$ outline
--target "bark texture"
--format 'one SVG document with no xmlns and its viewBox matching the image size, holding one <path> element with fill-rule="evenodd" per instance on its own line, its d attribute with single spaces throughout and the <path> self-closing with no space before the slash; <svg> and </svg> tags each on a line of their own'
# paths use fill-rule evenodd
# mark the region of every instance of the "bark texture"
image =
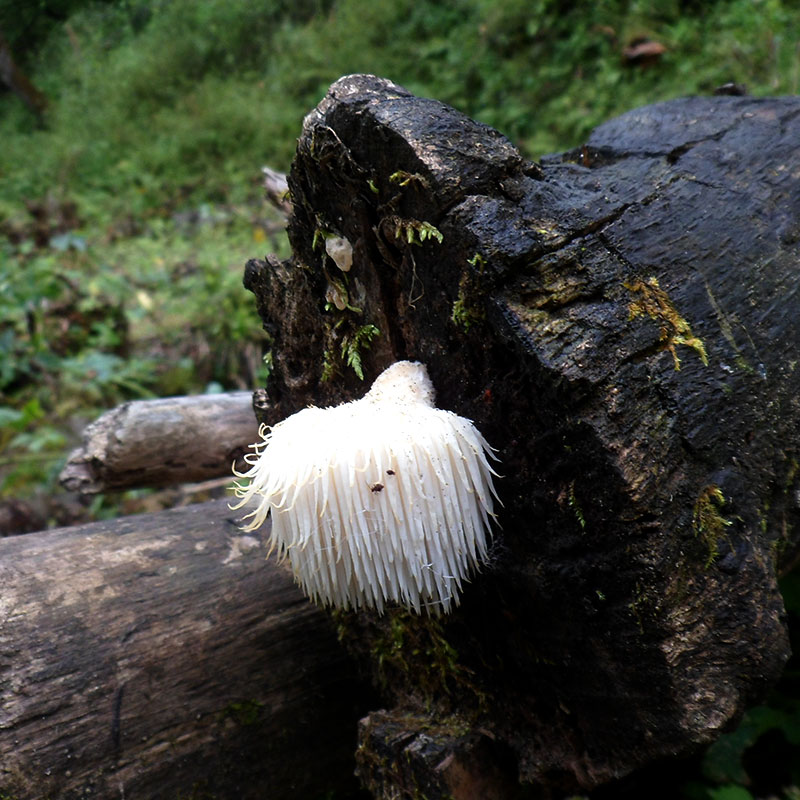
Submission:
<svg viewBox="0 0 800 800">
<path fill-rule="evenodd" d="M 800 486 L 800 372 L 798 368 L 798 248 L 800 228 L 800 98 L 692 97 L 633 111 L 600 127 L 578 150 L 531 164 L 498 132 L 372 75 L 341 78 L 305 121 L 289 183 L 294 210 L 289 224 L 294 259 L 248 262 L 245 278 L 273 341 L 275 370 L 261 418 L 271 423 L 312 402 L 321 405 L 358 396 L 383 367 L 402 357 L 427 363 L 440 405 L 474 420 L 502 458 L 502 510 L 491 567 L 475 578 L 459 611 L 434 623 L 394 611 L 380 620 L 363 614 L 346 618 L 349 642 L 373 667 L 391 708 L 364 723 L 359 757 L 363 782 L 384 797 L 419 789 L 432 798 L 456 792 L 445 786 L 423 743 L 435 721 L 438 752 L 458 760 L 482 735 L 501 766 L 498 774 L 557 793 L 602 784 L 666 756 L 688 753 L 714 739 L 767 690 L 787 659 L 788 646 L 776 573 L 797 554 Z M 330 236 L 344 237 L 353 248 L 353 268 L 342 273 L 324 246 Z"/>
<path fill-rule="evenodd" d="M 231 475 L 231 465 L 240 458 L 258 438 L 258 426 L 253 410 L 251 392 L 227 393 L 129 402 L 105 413 L 86 428 L 82 445 L 71 454 L 60 476 L 60 482 L 69 491 L 91 494 L 137 487 L 158 487 L 204 480 Z"/>
<path fill-rule="evenodd" d="M 76 800 L 80 798 L 214 798 L 242 799 L 318 797 L 351 786 L 357 722 L 368 694 L 358 683 L 328 619 L 302 596 L 287 572 L 267 561 L 260 535 L 243 535 L 224 501 L 159 513 L 0 540 L 0 794 L 3 798 Z"/>
</svg>

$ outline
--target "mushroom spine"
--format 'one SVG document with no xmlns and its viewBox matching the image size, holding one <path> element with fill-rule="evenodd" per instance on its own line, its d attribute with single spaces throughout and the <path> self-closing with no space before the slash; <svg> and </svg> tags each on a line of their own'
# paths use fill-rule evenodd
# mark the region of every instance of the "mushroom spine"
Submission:
<svg viewBox="0 0 800 800">
<path fill-rule="evenodd" d="M 306 594 L 318 603 L 343 608 L 373 607 L 382 613 L 386 603 L 397 603 L 418 613 L 447 613 L 459 602 L 464 580 L 486 560 L 493 508 L 493 451 L 470 420 L 434 406 L 434 390 L 424 364 L 400 360 L 385 370 L 362 399 L 331 408 L 308 407 L 270 428 L 262 426 L 261 440 L 246 457 L 251 469 L 237 474 L 235 509 L 256 502 L 246 517 L 245 530 L 257 529 L 272 514 L 271 547 L 290 562 L 295 578 Z"/>
</svg>

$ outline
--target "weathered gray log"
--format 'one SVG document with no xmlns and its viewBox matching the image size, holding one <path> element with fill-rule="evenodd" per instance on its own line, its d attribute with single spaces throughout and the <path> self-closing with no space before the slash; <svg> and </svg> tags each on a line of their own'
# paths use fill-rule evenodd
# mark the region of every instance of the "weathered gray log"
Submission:
<svg viewBox="0 0 800 800">
<path fill-rule="evenodd" d="M 60 476 L 60 482 L 67 490 L 87 494 L 141 487 L 158 487 L 206 480 L 231 474 L 231 467 L 257 439 L 258 427 L 252 407 L 252 392 L 232 392 L 226 393 L 128 402 L 105 413 L 86 428 L 82 445 L 71 454 Z"/>
<path fill-rule="evenodd" d="M 301 596 L 288 573 L 266 560 L 262 538 L 240 532 L 224 500 L 193 507 L 0 540 L 0 796 L 22 800 L 85 798 L 143 800 L 159 797 L 272 798 L 320 797 L 351 782 L 360 698 L 352 667 L 337 642 L 329 619 Z"/>
<path fill-rule="evenodd" d="M 274 370 L 261 418 L 270 423 L 310 403 L 326 404 L 357 396 L 394 359 L 411 358 L 427 363 L 441 406 L 473 419 L 501 455 L 503 511 L 492 565 L 474 580 L 459 611 L 438 623 L 397 614 L 349 616 L 347 638 L 386 689 L 390 710 L 365 722 L 359 756 L 363 780 L 376 793 L 391 797 L 416 787 L 430 798 L 451 794 L 439 768 L 483 736 L 515 780 L 563 791 L 596 786 L 667 756 L 689 753 L 715 739 L 770 687 L 786 662 L 788 646 L 776 573 L 797 556 L 800 512 L 800 391 L 797 259 L 800 221 L 800 98 L 693 97 L 638 110 L 600 127 L 581 149 L 536 164 L 526 161 L 502 135 L 434 101 L 417 98 L 390 82 L 367 75 L 339 80 L 305 121 L 289 183 L 294 209 L 289 229 L 294 259 L 248 262 L 245 279 L 273 341 Z M 353 246 L 353 268 L 344 274 L 326 254 L 325 237 L 345 237 Z M 358 334 L 369 324 L 381 331 L 368 350 Z M 351 367 L 354 349 L 365 374 L 363 384 Z M 441 759 L 429 759 L 432 730 Z"/>
<path fill-rule="evenodd" d="M 263 182 L 266 196 L 272 205 L 287 218 L 291 212 L 292 207 L 289 198 L 289 193 L 286 175 L 266 166 L 262 167 Z"/>
</svg>

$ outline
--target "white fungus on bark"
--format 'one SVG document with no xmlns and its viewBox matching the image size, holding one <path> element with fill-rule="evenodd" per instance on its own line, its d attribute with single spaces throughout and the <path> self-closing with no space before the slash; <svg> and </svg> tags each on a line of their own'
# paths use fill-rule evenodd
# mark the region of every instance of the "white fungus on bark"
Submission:
<svg viewBox="0 0 800 800">
<path fill-rule="evenodd" d="M 339 237 L 330 237 L 325 240 L 325 248 L 327 253 L 333 260 L 341 271 L 345 272 L 349 272 L 352 266 L 353 258 L 353 248 L 349 241 L 345 238 Z"/>
<path fill-rule="evenodd" d="M 445 614 L 458 604 L 465 580 L 487 559 L 488 536 L 493 515 L 492 450 L 470 420 L 434 406 L 434 390 L 424 364 L 401 360 L 384 371 L 362 399 L 331 408 L 308 407 L 271 428 L 261 427 L 262 440 L 246 458 L 252 468 L 236 477 L 247 480 L 235 485 L 239 508 L 256 501 L 245 530 L 258 528 L 272 515 L 271 544 L 282 558 L 288 558 L 295 576 L 303 591 L 316 602 L 341 608 L 375 607 L 381 613 L 387 603 L 396 603 L 418 613 Z"/>
</svg>

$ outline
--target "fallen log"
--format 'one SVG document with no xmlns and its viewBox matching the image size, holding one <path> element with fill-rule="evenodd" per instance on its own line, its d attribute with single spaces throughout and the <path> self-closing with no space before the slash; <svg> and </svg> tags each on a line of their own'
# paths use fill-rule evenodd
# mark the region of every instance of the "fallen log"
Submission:
<svg viewBox="0 0 800 800">
<path fill-rule="evenodd" d="M 292 207 L 288 197 L 289 193 L 286 175 L 275 170 L 267 166 L 262 167 L 263 183 L 267 200 L 280 212 L 282 216 L 288 217 L 291 212 Z"/>
<path fill-rule="evenodd" d="M 319 797 L 351 786 L 357 721 L 369 692 L 360 686 L 327 617 L 304 599 L 283 569 L 268 562 L 260 535 L 242 534 L 224 500 L 197 506 L 0 540 L 0 796 L 7 798 L 124 798 L 131 800 L 160 797 L 271 798 Z"/>
<path fill-rule="evenodd" d="M 273 343 L 274 371 L 267 389 L 271 403 L 256 410 L 270 424 L 309 404 L 325 405 L 360 396 L 383 367 L 403 357 L 427 363 L 441 406 L 474 420 L 501 456 L 503 511 L 491 566 L 473 581 L 458 612 L 436 621 L 400 613 L 343 615 L 345 638 L 385 689 L 386 710 L 364 721 L 359 756 L 362 778 L 377 796 L 458 796 L 444 765 L 487 764 L 470 778 L 472 787 L 491 774 L 557 792 L 590 789 L 666 757 L 694 752 L 734 724 L 747 706 L 759 700 L 781 672 L 789 651 L 776 575 L 797 556 L 800 537 L 800 385 L 796 250 L 800 227 L 800 98 L 695 97 L 638 110 L 600 127 L 580 149 L 535 164 L 525 160 L 502 135 L 433 100 L 419 99 L 385 79 L 350 75 L 337 82 L 305 122 L 290 176 L 292 260 L 249 261 L 245 277 Z M 331 256 L 330 238 L 351 251 L 352 261 Z"/>
<path fill-rule="evenodd" d="M 142 487 L 157 487 L 201 481 L 231 475 L 231 468 L 257 439 L 258 427 L 252 407 L 252 392 L 232 392 L 225 393 L 128 402 L 105 413 L 85 428 L 83 444 L 72 452 L 60 475 L 60 483 L 69 491 L 90 494 Z"/>
</svg>

